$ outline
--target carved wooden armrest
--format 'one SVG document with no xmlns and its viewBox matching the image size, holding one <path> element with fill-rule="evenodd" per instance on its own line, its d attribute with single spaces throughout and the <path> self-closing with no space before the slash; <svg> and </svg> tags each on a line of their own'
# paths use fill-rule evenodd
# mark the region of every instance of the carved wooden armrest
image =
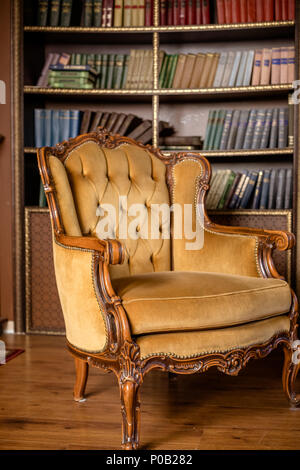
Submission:
<svg viewBox="0 0 300 470">
<path fill-rule="evenodd" d="M 61 244 L 67 246 L 77 248 L 93 250 L 99 252 L 102 256 L 103 261 L 107 264 L 123 264 L 125 257 L 125 250 L 121 243 L 117 240 L 103 240 L 96 237 L 84 236 L 79 237 L 75 236 L 70 236 L 63 234 L 56 234 L 55 236 L 57 241 Z"/>
<path fill-rule="evenodd" d="M 266 243 L 268 246 L 272 245 L 276 249 L 283 251 L 290 249 L 295 245 L 295 237 L 293 233 L 287 231 L 267 230 L 255 228 L 242 227 L 228 226 L 224 226 L 216 224 L 209 220 L 206 220 L 206 227 L 211 231 L 219 233 L 223 233 L 235 235 L 242 235 L 255 236 L 259 238 L 262 243 Z"/>
</svg>

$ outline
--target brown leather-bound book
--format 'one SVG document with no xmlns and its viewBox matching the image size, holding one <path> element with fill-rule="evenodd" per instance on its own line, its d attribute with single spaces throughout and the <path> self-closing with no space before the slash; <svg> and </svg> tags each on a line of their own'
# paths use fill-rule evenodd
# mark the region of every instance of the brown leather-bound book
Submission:
<svg viewBox="0 0 300 470">
<path fill-rule="evenodd" d="M 176 68 L 174 77 L 173 82 L 172 88 L 177 89 L 179 89 L 183 74 L 185 69 L 186 55 L 187 54 L 179 54 Z"/>
<path fill-rule="evenodd" d="M 83 114 L 83 116 L 80 129 L 80 134 L 83 134 L 88 132 L 90 122 L 92 114 L 92 111 L 90 110 L 85 110 Z"/>
<path fill-rule="evenodd" d="M 152 128 L 152 122 L 149 120 L 145 120 L 126 136 L 135 140 L 140 140 L 140 138 L 151 126 Z"/>
<path fill-rule="evenodd" d="M 201 75 L 199 85 L 198 87 L 201 88 L 206 88 L 207 86 L 210 73 L 211 70 L 214 57 L 214 54 L 212 53 L 207 53 L 205 59 L 203 66 L 203 71 Z"/>
<path fill-rule="evenodd" d="M 126 118 L 126 114 L 124 113 L 120 113 L 117 118 L 111 130 L 111 133 L 116 134 L 118 134 L 121 127 Z"/>
<path fill-rule="evenodd" d="M 136 116 L 132 114 L 129 114 L 125 119 L 120 128 L 118 132 L 121 136 L 125 136 L 129 133 L 136 127 L 141 123 L 141 119 Z"/>
<path fill-rule="evenodd" d="M 104 127 L 106 127 L 108 119 L 109 119 L 110 113 L 106 112 L 102 115 L 99 126 Z"/>
<path fill-rule="evenodd" d="M 203 67 L 206 56 L 204 53 L 198 53 L 196 59 L 194 68 L 193 73 L 191 79 L 190 86 L 191 90 L 199 87 L 200 79 L 203 69 Z"/>
<path fill-rule="evenodd" d="M 185 62 L 184 73 L 183 73 L 179 88 L 181 89 L 185 89 L 189 88 L 189 86 L 193 72 L 196 59 L 196 55 L 194 54 L 187 54 L 186 60 Z"/>
<path fill-rule="evenodd" d="M 261 71 L 262 65 L 262 50 L 256 50 L 255 53 L 254 62 L 253 66 L 252 79 L 251 84 L 255 86 L 260 84 Z"/>
<path fill-rule="evenodd" d="M 202 144 L 201 137 L 199 136 L 167 136 L 165 137 L 161 137 L 159 140 L 160 145 L 169 146 L 181 146 L 179 145 L 189 146 L 189 145 L 198 147 Z"/>
<path fill-rule="evenodd" d="M 105 126 L 108 131 L 112 131 L 111 130 L 113 127 L 117 119 L 118 115 L 118 113 L 114 112 L 113 111 L 110 115 L 109 119 L 107 121 L 106 126 Z"/>
<path fill-rule="evenodd" d="M 270 84 L 271 64 L 271 56 L 272 52 L 271 49 L 265 48 L 263 50 L 262 58 L 261 77 L 260 84 L 262 85 L 266 85 Z"/>
<path fill-rule="evenodd" d="M 221 54 L 217 53 L 212 54 L 214 55 L 208 79 L 207 86 L 209 88 L 211 88 L 213 85 L 214 80 L 216 73 L 216 72 L 220 57 L 220 55 Z"/>
<path fill-rule="evenodd" d="M 93 132 L 96 131 L 97 127 L 100 125 L 100 121 L 102 116 L 102 112 L 96 112 L 96 113 L 92 121 L 91 122 L 89 129 L 89 132 Z"/>
</svg>

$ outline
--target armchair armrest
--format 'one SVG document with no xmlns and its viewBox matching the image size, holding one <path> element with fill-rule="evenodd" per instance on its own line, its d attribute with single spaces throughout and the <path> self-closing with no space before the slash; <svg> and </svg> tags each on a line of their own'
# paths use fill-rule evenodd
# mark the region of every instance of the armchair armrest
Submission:
<svg viewBox="0 0 300 470">
<path fill-rule="evenodd" d="M 102 259 L 105 263 L 114 265 L 123 263 L 125 258 L 125 252 L 124 248 L 121 243 L 117 240 L 105 240 L 99 239 L 95 237 L 83 236 L 79 237 L 75 236 L 70 236 L 63 234 L 56 234 L 56 240 L 61 244 L 69 247 L 92 250 L 98 252 L 102 255 Z"/>
</svg>

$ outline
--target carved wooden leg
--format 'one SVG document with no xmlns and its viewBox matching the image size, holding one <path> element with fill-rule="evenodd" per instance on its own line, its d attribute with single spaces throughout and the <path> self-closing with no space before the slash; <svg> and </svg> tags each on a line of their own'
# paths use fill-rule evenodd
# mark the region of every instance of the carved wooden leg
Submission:
<svg viewBox="0 0 300 470">
<path fill-rule="evenodd" d="M 296 394 L 295 389 L 295 383 L 298 372 L 300 365 L 299 359 L 297 359 L 297 349 L 295 350 L 285 345 L 283 346 L 284 352 L 284 362 L 282 374 L 282 378 L 283 388 L 286 395 L 292 407 L 298 406 L 300 403 L 300 396 Z"/>
<path fill-rule="evenodd" d="M 86 361 L 76 358 L 75 357 L 76 379 L 73 395 L 75 401 L 85 401 L 84 394 L 88 376 L 88 364 Z"/>
<path fill-rule="evenodd" d="M 139 390 L 140 386 L 136 382 L 128 380 L 120 384 L 121 405 L 122 419 L 122 446 L 124 450 L 137 450 L 139 443 L 140 410 L 139 394 Z"/>
</svg>

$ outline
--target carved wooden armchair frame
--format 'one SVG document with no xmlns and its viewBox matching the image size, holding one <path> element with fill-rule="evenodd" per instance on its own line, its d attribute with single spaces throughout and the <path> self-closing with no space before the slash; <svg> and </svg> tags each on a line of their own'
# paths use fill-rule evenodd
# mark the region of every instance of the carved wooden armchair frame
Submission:
<svg viewBox="0 0 300 470">
<path fill-rule="evenodd" d="M 122 445 L 124 449 L 137 449 L 139 444 L 140 410 L 139 391 L 145 375 L 152 369 L 159 369 L 179 374 L 188 374 L 206 371 L 213 366 L 223 373 L 230 375 L 237 375 L 241 369 L 245 367 L 250 359 L 264 358 L 279 345 L 283 346 L 285 359 L 282 374 L 283 388 L 291 405 L 295 406 L 300 403 L 300 398 L 295 392 L 294 387 L 299 365 L 292 360 L 295 349 L 293 343 L 297 339 L 297 327 L 298 305 L 296 295 L 292 291 L 292 305 L 289 313 L 290 329 L 288 333 L 280 333 L 274 336 L 267 342 L 249 347 L 235 349 L 228 352 L 208 354 L 186 359 L 179 359 L 165 355 L 153 355 L 141 361 L 139 347 L 132 336 L 129 322 L 120 297 L 116 295 L 111 282 L 109 272 L 109 264 L 121 264 L 124 260 L 124 248 L 118 240 L 101 240 L 95 237 L 82 236 L 78 237 L 66 235 L 62 222 L 55 189 L 49 168 L 48 159 L 50 155 L 57 156 L 63 163 L 66 153 L 79 144 L 93 140 L 102 147 L 113 149 L 126 142 L 148 149 L 166 165 L 167 184 L 170 194 L 172 190 L 172 169 L 175 164 L 186 158 L 201 159 L 205 170 L 199 184 L 198 203 L 204 205 L 205 195 L 209 187 L 211 173 L 209 163 L 202 155 L 194 153 L 177 153 L 167 157 L 157 149 L 137 143 L 125 137 L 111 135 L 104 129 L 99 128 L 96 132 L 86 134 L 62 143 L 53 148 L 47 147 L 38 150 L 38 162 L 51 216 L 54 238 L 58 244 L 67 248 L 75 248 L 92 252 L 96 295 L 104 309 L 107 337 L 106 349 L 98 354 L 88 353 L 73 346 L 67 340 L 67 347 L 75 360 L 76 372 L 76 380 L 74 390 L 74 399 L 79 402 L 83 399 L 87 381 L 89 365 L 109 371 L 113 371 L 118 379 L 121 400 L 122 424 Z M 285 231 L 277 231 L 217 225 L 211 221 L 204 208 L 204 225 L 206 229 L 217 233 L 251 235 L 258 238 L 257 262 L 264 277 L 281 278 L 275 267 L 272 257 L 272 249 L 287 250 L 293 247 L 295 239 L 293 234 Z"/>
</svg>

